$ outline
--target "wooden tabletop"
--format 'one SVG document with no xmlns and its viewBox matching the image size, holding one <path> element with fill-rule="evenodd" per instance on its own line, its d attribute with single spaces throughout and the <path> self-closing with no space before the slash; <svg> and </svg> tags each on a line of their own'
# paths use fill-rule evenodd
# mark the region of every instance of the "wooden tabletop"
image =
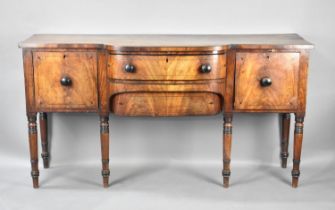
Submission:
<svg viewBox="0 0 335 210">
<path fill-rule="evenodd" d="M 86 49 L 90 48 L 99 49 L 105 49 L 127 51 L 148 50 L 191 50 L 195 48 L 199 50 L 220 50 L 236 48 L 237 49 L 310 49 L 314 46 L 297 34 L 289 34 L 235 35 L 220 35 L 216 34 L 206 35 L 169 35 L 139 34 L 135 35 L 125 34 L 110 35 L 76 34 L 37 34 L 18 44 L 20 48 L 72 48 L 76 49 L 82 48 Z"/>
</svg>

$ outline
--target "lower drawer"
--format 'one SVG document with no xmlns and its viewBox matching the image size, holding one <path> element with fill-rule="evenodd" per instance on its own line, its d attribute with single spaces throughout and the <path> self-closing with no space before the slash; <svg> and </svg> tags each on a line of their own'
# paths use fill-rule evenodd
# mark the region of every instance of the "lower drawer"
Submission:
<svg viewBox="0 0 335 210">
<path fill-rule="evenodd" d="M 219 95 L 212 93 L 122 93 L 114 96 L 111 100 L 111 111 L 117 115 L 124 116 L 178 116 L 201 115 L 212 115 L 216 114 L 220 112 L 222 107 L 221 98 Z"/>
</svg>

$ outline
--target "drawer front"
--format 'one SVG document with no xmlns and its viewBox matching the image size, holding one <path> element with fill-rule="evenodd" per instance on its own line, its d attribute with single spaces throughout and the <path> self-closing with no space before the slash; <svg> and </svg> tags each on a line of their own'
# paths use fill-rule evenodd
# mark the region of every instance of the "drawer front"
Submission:
<svg viewBox="0 0 335 210">
<path fill-rule="evenodd" d="M 117 115 L 126 116 L 175 116 L 198 115 L 213 115 L 219 113 L 221 110 L 221 97 L 216 94 L 210 93 L 125 93 L 116 95 L 112 98 L 111 107 L 111 111 Z"/>
<path fill-rule="evenodd" d="M 237 110 L 265 110 L 289 110 L 297 108 L 298 92 L 299 62 L 299 53 L 273 52 L 275 53 L 260 53 L 240 52 L 236 54 L 235 96 L 234 107 Z"/>
<path fill-rule="evenodd" d="M 75 109 L 96 110 L 98 105 L 97 100 L 97 60 L 95 52 L 34 52 L 33 56 L 34 66 L 35 94 L 36 106 L 40 109 L 71 110 Z"/>
<path fill-rule="evenodd" d="M 110 55 L 108 65 L 109 79 L 115 79 L 140 80 L 196 80 L 219 79 L 225 78 L 226 70 L 226 57 L 223 53 L 222 55 L 215 55 L 193 56 L 189 55 L 173 56 L 150 56 L 128 55 Z"/>
</svg>

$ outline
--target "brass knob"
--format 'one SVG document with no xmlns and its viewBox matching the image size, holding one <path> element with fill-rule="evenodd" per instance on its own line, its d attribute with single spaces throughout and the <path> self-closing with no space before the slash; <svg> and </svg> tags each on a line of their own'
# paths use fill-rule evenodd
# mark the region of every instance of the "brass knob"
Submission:
<svg viewBox="0 0 335 210">
<path fill-rule="evenodd" d="M 211 66 L 208 64 L 202 64 L 200 68 L 200 72 L 203 73 L 209 73 L 211 70 Z"/>
<path fill-rule="evenodd" d="M 71 78 L 70 78 L 66 76 L 64 77 L 62 77 L 60 81 L 61 85 L 66 86 L 71 86 L 72 82 Z"/>
<path fill-rule="evenodd" d="M 261 77 L 260 84 L 262 87 L 266 87 L 271 86 L 272 82 L 271 78 L 267 77 L 263 77 L 262 79 Z"/>
<path fill-rule="evenodd" d="M 134 73 L 136 69 L 134 65 L 128 64 L 126 64 L 124 68 L 125 71 L 129 73 Z"/>
</svg>

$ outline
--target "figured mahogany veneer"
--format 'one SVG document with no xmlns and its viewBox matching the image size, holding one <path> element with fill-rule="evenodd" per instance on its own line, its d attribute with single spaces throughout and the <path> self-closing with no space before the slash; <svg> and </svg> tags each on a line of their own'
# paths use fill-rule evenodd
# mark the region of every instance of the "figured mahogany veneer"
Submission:
<svg viewBox="0 0 335 210">
<path fill-rule="evenodd" d="M 275 53 L 253 52 L 238 52 L 236 55 L 235 89 L 235 99 L 234 106 L 235 110 L 259 110 L 263 111 L 265 110 L 270 111 L 272 110 L 276 111 L 281 110 L 294 110 L 298 104 L 298 92 L 299 70 L 299 53 L 290 53 L 284 52 Z M 260 85 L 261 79 L 269 79 L 272 83 L 268 86 L 264 86 Z"/>
<path fill-rule="evenodd" d="M 224 187 L 229 187 L 233 118 L 233 112 L 274 112 L 281 113 L 281 150 L 280 154 L 283 169 L 287 166 L 290 120 L 290 112 L 295 114 L 294 148 L 293 157 L 292 186 L 297 188 L 300 171 L 300 161 L 306 103 L 307 75 L 310 49 L 314 47 L 296 34 L 280 34 L 276 35 L 35 35 L 20 44 L 23 49 L 23 55 L 31 166 L 32 170 L 33 187 L 37 188 L 39 175 L 37 148 L 37 112 L 41 112 L 39 116 L 42 147 L 43 166 L 48 169 L 50 156 L 47 131 L 47 113 L 56 112 L 97 112 L 100 117 L 100 132 L 103 186 L 107 187 L 109 183 L 109 113 L 123 116 L 171 116 L 214 115 L 223 111 L 223 181 Z"/>
<path fill-rule="evenodd" d="M 96 52 L 34 52 L 33 56 L 35 92 L 35 97 L 36 107 L 41 111 L 52 111 L 59 110 L 57 111 L 72 109 L 91 111 L 89 110 L 96 111 L 98 107 L 97 78 L 97 56 Z M 70 84 L 68 85 L 60 84 L 63 78 L 69 79 Z"/>
<path fill-rule="evenodd" d="M 112 113 L 123 116 L 176 116 L 199 115 L 213 115 L 218 113 L 222 111 L 221 102 L 221 97 L 215 94 L 211 93 L 130 93 L 126 94 L 119 94 L 114 96 L 112 100 L 111 109 Z"/>
<path fill-rule="evenodd" d="M 111 55 L 108 62 L 109 76 L 110 79 L 130 80 L 198 80 L 221 79 L 225 79 L 226 55 L 201 55 L 203 56 L 196 55 L 170 56 L 126 55 Z M 133 66 L 134 72 L 130 73 L 124 70 L 127 64 Z M 201 70 L 202 65 L 209 65 L 211 70 L 203 72 Z"/>
</svg>

